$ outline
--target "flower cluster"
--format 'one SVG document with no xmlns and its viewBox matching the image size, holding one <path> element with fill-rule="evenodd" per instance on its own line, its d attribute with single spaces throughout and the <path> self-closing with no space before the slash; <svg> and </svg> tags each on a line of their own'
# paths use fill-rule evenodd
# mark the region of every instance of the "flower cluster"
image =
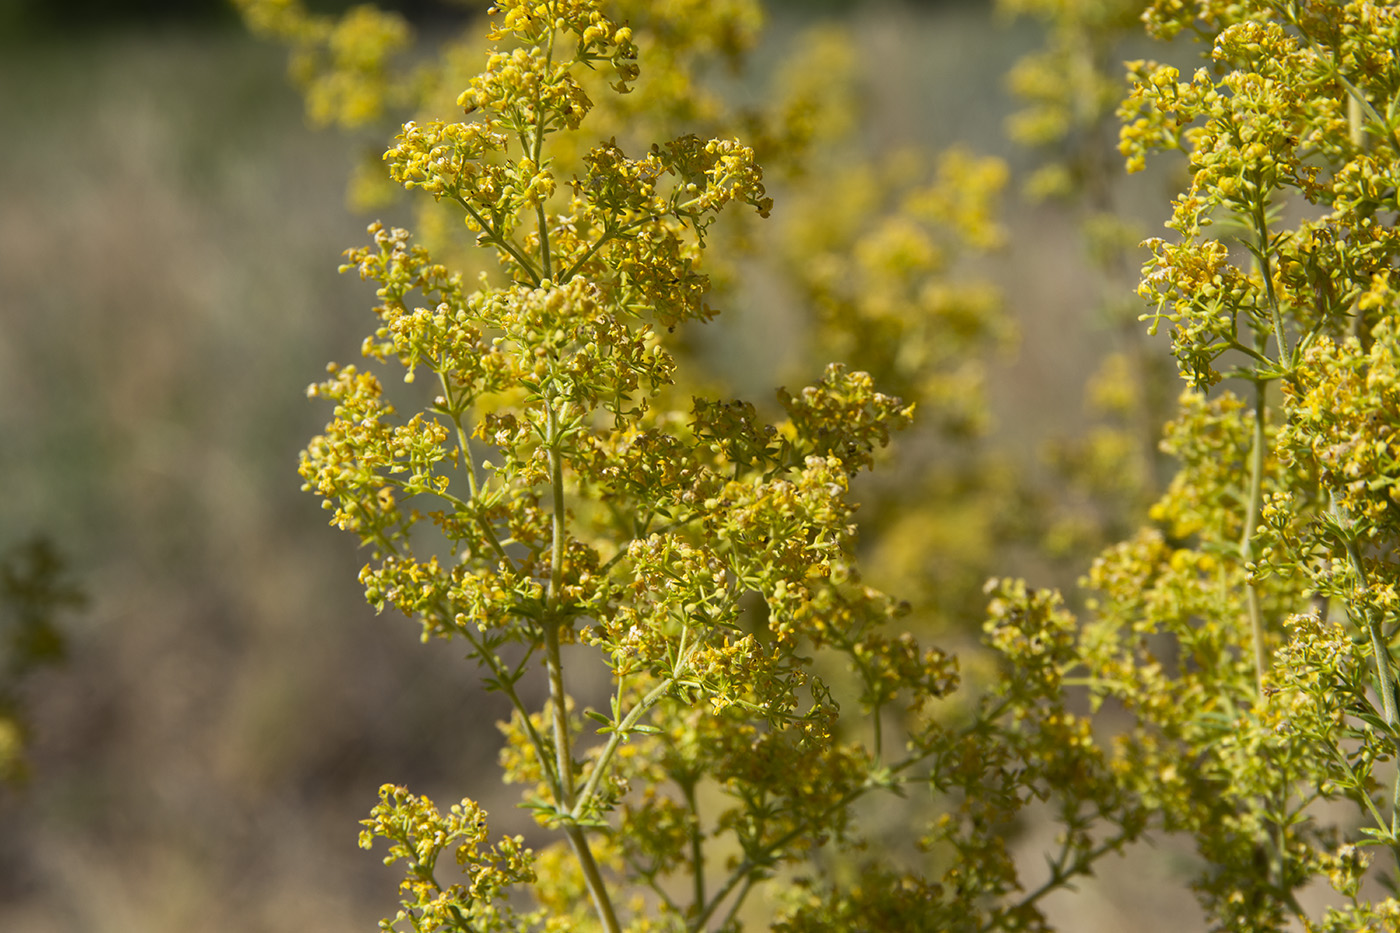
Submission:
<svg viewBox="0 0 1400 933">
<path fill-rule="evenodd" d="M 485 931 L 513 931 L 529 920 L 507 906 L 502 895 L 513 886 L 533 881 L 532 854 L 520 837 L 507 837 L 488 848 L 484 847 L 488 832 L 484 813 L 475 802 L 465 798 L 444 816 L 428 798 L 413 795 L 401 787 L 386 785 L 380 788 L 380 802 L 371 812 L 358 839 L 362 848 L 369 848 L 377 837 L 391 842 L 386 865 L 403 860 L 408 863 L 407 877 L 400 887 L 404 906 L 394 921 L 386 921 L 385 929 L 407 920 L 415 930 L 466 929 Z M 439 860 L 447 852 L 466 882 L 439 882 Z"/>
</svg>

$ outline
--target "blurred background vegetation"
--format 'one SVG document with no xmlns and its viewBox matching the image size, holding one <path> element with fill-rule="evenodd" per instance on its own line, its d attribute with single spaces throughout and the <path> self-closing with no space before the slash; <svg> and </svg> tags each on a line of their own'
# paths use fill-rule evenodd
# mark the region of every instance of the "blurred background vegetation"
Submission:
<svg viewBox="0 0 1400 933">
<path fill-rule="evenodd" d="M 296 454 L 327 417 L 303 395 L 329 359 L 355 358 L 373 297 L 359 280 L 336 275 L 341 249 L 362 243 L 368 219 L 346 206 L 346 179 L 359 155 L 341 136 L 308 128 L 281 49 L 254 41 L 222 2 L 3 0 L 0 12 L 0 252 L 0 550 L 42 534 L 65 560 L 65 577 L 86 599 L 55 618 L 67 647 L 65 663 L 29 672 L 19 690 L 28 723 L 29 781 L 0 789 L 0 929 L 31 932 L 370 930 L 392 901 L 395 874 L 355 847 L 358 825 L 385 780 L 451 801 L 469 787 L 493 814 L 493 829 L 525 831 L 527 823 L 495 781 L 498 707 L 449 648 L 419 646 L 414 625 L 374 619 L 353 579 L 362 559 L 298 485 Z M 938 150 L 956 142 L 1006 158 L 1021 179 L 1033 158 L 1007 141 L 1007 70 L 1041 39 L 1035 25 L 996 18 L 987 4 L 791 0 L 775 4 L 767 56 L 817 17 L 841 20 L 867 72 L 861 99 L 876 151 L 912 143 Z M 995 425 L 987 442 L 1028 474 L 1046 473 L 1046 444 L 1082 433 L 1091 420 L 1082 399 L 1098 360 L 1122 345 L 1122 326 L 1100 312 L 1102 280 L 1087 258 L 1073 210 L 1011 196 L 1008 203 L 1009 246 L 981 269 L 1001 285 L 1021 340 L 990 375 Z M 1129 870 L 1067 906 L 1082 930 L 1153 929 L 1142 898 L 1167 898 L 1160 929 L 1168 929 L 1189 895 L 1148 891 L 1171 869 Z M 1038 585 L 1073 583 L 1062 567 L 1025 552 L 994 555 L 1000 574 L 1028 573 Z M 392 3 L 428 31 L 471 15 L 454 4 Z M 1117 192 L 1126 211 L 1158 221 L 1167 205 L 1151 181 Z"/>
</svg>

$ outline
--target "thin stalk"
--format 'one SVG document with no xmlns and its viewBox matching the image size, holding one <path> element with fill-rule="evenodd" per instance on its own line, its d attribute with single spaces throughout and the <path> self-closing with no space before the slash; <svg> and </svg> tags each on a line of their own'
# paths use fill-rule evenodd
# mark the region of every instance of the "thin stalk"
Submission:
<svg viewBox="0 0 1400 933">
<path fill-rule="evenodd" d="M 1382 700 L 1384 721 L 1393 729 L 1399 718 L 1394 682 L 1392 678 L 1389 651 L 1382 629 L 1373 610 L 1368 610 L 1365 615 L 1365 621 L 1375 657 L 1378 691 Z M 1345 540 L 1345 547 L 1352 567 L 1357 576 L 1359 586 L 1364 590 L 1368 585 L 1366 572 L 1354 540 L 1348 536 Z M 1397 742 L 1397 751 L 1400 751 L 1400 742 Z"/>
<path fill-rule="evenodd" d="M 1266 380 L 1257 377 L 1254 382 L 1256 396 L 1249 496 L 1240 545 L 1241 562 L 1247 564 L 1253 560 L 1253 538 L 1262 510 L 1262 484 L 1266 446 Z M 1266 200 L 1262 196 L 1254 205 L 1251 219 L 1254 223 L 1257 249 L 1253 250 L 1264 285 L 1280 366 L 1293 367 L 1280 305 L 1273 287 Z M 1264 637 L 1262 612 L 1257 587 L 1250 581 L 1246 593 L 1256 673 L 1256 699 L 1263 700 L 1264 680 L 1268 665 Z M 1256 331 L 1256 348 L 1261 353 L 1265 351 L 1267 336 Z M 1258 185 L 1262 191 L 1262 178 L 1256 178 Z"/>
<path fill-rule="evenodd" d="M 883 760 L 883 738 L 882 719 L 883 703 L 877 703 L 874 707 L 872 712 L 874 733 L 873 738 L 873 756 L 876 762 Z"/>
<path fill-rule="evenodd" d="M 558 803 L 563 811 L 571 810 L 574 803 L 574 786 L 567 717 L 567 697 L 563 681 L 559 630 L 564 623 L 561 607 L 566 535 L 562 459 L 559 452 L 559 416 L 552 401 L 546 400 L 546 442 L 552 489 L 552 531 L 551 566 L 547 594 L 548 611 L 544 627 L 544 634 L 557 768 L 559 772 Z"/>
<path fill-rule="evenodd" d="M 700 910 L 706 899 L 704 868 L 703 834 L 701 829 L 694 780 L 691 776 L 684 782 L 679 782 L 687 806 L 690 812 L 693 822 L 690 828 L 690 842 L 694 895 L 694 909 Z"/>
<path fill-rule="evenodd" d="M 1121 836 L 1109 840 L 1075 858 L 1071 864 L 1066 864 L 1069 857 L 1069 840 L 1064 841 L 1059 855 L 1051 865 L 1051 875 L 1047 880 L 1024 897 L 1013 907 L 997 913 L 986 926 L 981 928 L 982 933 L 1004 928 L 1007 922 L 1013 917 L 1020 917 L 1023 911 L 1051 893 L 1063 887 L 1075 876 L 1089 872 L 1093 863 L 1102 856 L 1120 848 L 1126 840 Z"/>
<path fill-rule="evenodd" d="M 480 492 L 480 482 L 472 456 L 470 443 L 459 413 L 451 409 L 448 413 L 454 425 L 461 454 L 467 468 L 467 478 L 470 495 L 473 502 L 478 499 Z M 477 511 L 478 523 L 492 548 L 503 561 L 508 560 L 508 556 L 493 527 L 484 515 Z M 440 372 L 439 377 L 444 393 L 444 397 L 450 398 L 450 387 L 445 374 Z M 467 511 L 463 507 L 464 503 L 458 506 L 459 511 Z"/>
<path fill-rule="evenodd" d="M 605 229 L 599 237 L 571 267 L 561 276 L 561 282 L 569 282 L 590 258 L 616 235 L 614 231 Z"/>
<path fill-rule="evenodd" d="M 544 627 L 544 638 L 557 772 L 556 803 L 561 811 L 572 812 L 575 804 L 575 788 L 567 716 L 567 696 L 564 685 L 560 647 L 560 630 L 565 622 L 561 605 L 565 547 L 565 518 L 562 458 L 559 451 L 560 417 L 552 401 L 547 400 L 546 442 L 552 489 L 552 530 L 551 567 L 547 594 L 548 612 Z M 582 828 L 575 824 L 565 824 L 564 830 L 577 859 L 599 918 L 607 933 L 620 933 L 621 929 L 604 880 Z"/>
<path fill-rule="evenodd" d="M 741 907 L 754 884 L 754 879 L 753 875 L 747 875 L 720 924 L 719 929 L 726 929 L 730 927 L 731 922 Z"/>
<path fill-rule="evenodd" d="M 1357 90 L 1349 86 L 1350 93 L 1348 97 L 1348 123 L 1350 140 L 1359 152 L 1365 152 L 1368 147 L 1363 115 L 1362 101 Z M 1354 334 L 1363 347 L 1370 349 L 1366 324 L 1366 313 L 1353 301 L 1352 308 Z"/>
<path fill-rule="evenodd" d="M 543 278 L 528 257 L 524 255 L 516 245 L 502 236 L 459 192 L 454 192 L 451 196 L 453 200 L 465 209 L 486 235 L 488 240 L 508 252 L 530 279 L 533 285 L 538 286 Z"/>
<path fill-rule="evenodd" d="M 596 910 L 607 933 L 621 933 L 621 927 L 607 891 L 606 882 L 592 853 L 583 829 L 575 825 L 565 826 L 565 833 L 579 863 Z"/>
<path fill-rule="evenodd" d="M 442 389 L 446 412 L 453 422 L 456 432 L 460 451 L 467 470 L 467 477 L 471 498 L 475 499 L 478 494 L 480 481 L 472 454 L 470 442 L 461 420 L 461 413 L 457 410 L 451 386 L 445 372 L 438 371 L 439 382 Z"/>
<path fill-rule="evenodd" d="M 535 206 L 540 243 L 540 254 L 542 275 L 544 279 L 552 279 L 551 253 L 545 207 L 542 201 L 537 201 Z M 541 164 L 545 131 L 543 116 L 542 86 L 537 86 L 534 108 L 536 119 L 531 159 L 538 171 Z M 546 73 L 552 68 L 554 46 L 557 32 L 551 28 L 546 51 Z"/>
<path fill-rule="evenodd" d="M 1249 497 L 1239 549 L 1242 563 L 1247 564 L 1253 560 L 1253 538 L 1262 508 L 1262 483 L 1266 442 L 1266 381 L 1255 380 L 1256 397 Z M 1252 582 L 1247 584 L 1246 596 L 1251 629 L 1256 676 L 1257 699 L 1262 699 L 1264 692 L 1264 680 L 1268 665 L 1264 638 L 1262 610 L 1256 585 Z"/>
<path fill-rule="evenodd" d="M 1282 818 L 1275 820 L 1274 856 L 1270 858 L 1279 890 L 1283 890 L 1286 884 L 1288 859 L 1287 842 L 1288 809 L 1287 804 L 1289 794 L 1286 761 L 1271 770 L 1279 776 L 1275 806 Z M 1265 758 L 1271 758 L 1266 752 Z"/>
<path fill-rule="evenodd" d="M 1293 362 L 1283 321 L 1281 307 L 1274 290 L 1272 279 L 1272 268 L 1265 203 L 1262 198 L 1254 206 L 1253 219 L 1258 240 L 1257 256 L 1271 316 L 1273 331 L 1278 351 L 1278 360 L 1280 365 L 1292 368 Z"/>
<path fill-rule="evenodd" d="M 650 534 L 663 535 L 696 522 L 701 516 L 697 513 L 686 518 L 677 520 L 658 527 L 653 531 L 649 530 L 650 518 L 638 532 L 632 540 L 642 540 L 644 536 Z M 598 571 L 600 575 L 608 571 L 628 556 L 628 549 L 625 544 L 608 560 L 602 564 Z"/>
<path fill-rule="evenodd" d="M 1397 710 L 1396 687 L 1393 677 L 1389 649 L 1375 609 L 1366 609 L 1365 622 L 1372 645 L 1376 668 L 1377 690 L 1381 698 L 1384 721 L 1389 729 L 1397 756 L 1400 756 L 1400 738 L 1395 736 L 1395 727 L 1400 716 Z M 1346 527 L 1343 540 L 1348 559 L 1363 592 L 1369 585 L 1365 567 L 1350 528 Z M 1391 819 L 1389 823 L 1390 846 L 1398 864 L 1400 864 L 1400 847 L 1395 838 L 1400 827 L 1400 772 L 1397 772 L 1393 785 Z M 1346 515 L 1333 498 L 1331 507 L 1339 519 Z M 1365 794 L 1378 823 L 1385 827 L 1385 822 Z"/>
<path fill-rule="evenodd" d="M 615 751 L 639 719 L 675 686 L 677 680 L 673 677 L 663 681 L 650 691 L 629 713 L 621 723 L 617 724 L 602 752 L 598 756 L 584 786 L 578 793 L 571 808 L 570 814 L 573 819 L 581 818 L 584 810 L 595 793 L 608 764 Z"/>
<path fill-rule="evenodd" d="M 552 781 L 556 780 L 552 774 L 552 764 L 546 750 L 546 744 L 542 737 L 531 722 L 529 710 L 514 688 L 515 677 L 510 674 L 497 656 L 484 645 L 467 625 L 455 624 L 455 630 L 467 639 L 475 654 L 490 670 L 515 709 L 520 714 L 522 722 L 541 768 Z M 446 614 L 445 605 L 442 610 Z"/>
<path fill-rule="evenodd" d="M 820 825 L 829 816 L 848 806 L 875 787 L 865 784 L 851 790 L 807 821 L 780 836 L 762 848 L 760 854 L 747 858 L 735 868 L 729 877 L 700 913 L 686 924 L 688 933 L 696 933 L 703 928 L 721 904 L 743 883 L 745 894 L 753 879 L 753 872 L 761 867 L 766 859 L 815 825 Z M 910 757 L 890 768 L 890 774 L 894 775 L 911 767 L 926 758 L 927 753 Z"/>
<path fill-rule="evenodd" d="M 560 277 L 561 282 L 568 282 L 594 254 L 607 243 L 647 224 L 661 220 L 664 215 L 650 213 L 623 224 L 616 228 L 606 228 L 580 258 L 573 263 Z"/>
</svg>

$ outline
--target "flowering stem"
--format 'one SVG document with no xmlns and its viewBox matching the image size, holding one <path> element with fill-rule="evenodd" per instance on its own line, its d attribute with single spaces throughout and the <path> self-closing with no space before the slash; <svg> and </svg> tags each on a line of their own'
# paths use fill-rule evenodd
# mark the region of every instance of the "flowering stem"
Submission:
<svg viewBox="0 0 1400 933">
<path fill-rule="evenodd" d="M 544 629 L 544 635 L 551 704 L 556 763 L 560 783 L 556 791 L 560 808 L 567 811 L 573 808 L 574 786 L 567 717 L 567 696 L 564 688 L 560 647 L 560 629 L 564 623 L 561 608 L 565 546 L 565 518 L 562 459 L 559 450 L 559 416 L 552 401 L 546 400 L 546 441 L 552 489 L 552 531 L 551 564 L 547 595 L 548 612 Z"/>
<path fill-rule="evenodd" d="M 1384 635 L 1373 610 L 1368 609 L 1365 613 L 1365 622 L 1372 645 L 1376 666 L 1377 690 L 1382 700 L 1384 720 L 1388 726 L 1394 727 L 1400 717 L 1397 707 L 1394 682 L 1392 678 L 1389 651 Z M 1367 574 L 1355 541 L 1348 535 L 1344 540 L 1350 564 L 1357 578 L 1359 588 L 1365 590 L 1368 586 Z"/>
<path fill-rule="evenodd" d="M 697 910 L 705 903 L 706 895 L 704 872 L 704 862 L 703 839 L 693 776 L 688 776 L 685 780 L 679 782 L 688 809 L 692 819 L 690 830 L 691 863 L 690 870 L 693 879 L 694 897 L 693 902 Z"/>
<path fill-rule="evenodd" d="M 548 613 L 544 630 L 545 654 L 548 676 L 558 785 L 555 789 L 557 805 L 561 811 L 572 812 L 575 805 L 575 788 L 567 716 L 567 695 L 564 687 L 560 646 L 560 631 L 565 622 L 561 607 L 565 548 L 565 518 L 562 457 L 559 449 L 560 433 L 560 416 L 552 400 L 546 399 L 546 437 L 552 492 L 552 539 L 550 576 L 547 595 Z M 566 824 L 564 830 L 577 859 L 601 922 L 607 933 L 618 933 L 621 929 L 606 886 L 583 829 L 576 824 Z"/>
<path fill-rule="evenodd" d="M 596 792 L 599 783 L 616 749 L 627 736 L 636 722 L 673 688 L 678 681 L 673 677 L 664 680 L 649 692 L 629 713 L 622 721 L 614 726 L 608 742 L 598 757 L 583 788 L 578 794 L 571 809 L 571 818 L 580 819 L 588 803 Z"/>
<path fill-rule="evenodd" d="M 1255 229 L 1257 248 L 1253 251 L 1257 259 L 1269 308 L 1273 333 L 1276 342 L 1279 365 L 1292 368 L 1293 364 L 1280 304 L 1274 289 L 1272 278 L 1271 243 L 1269 234 L 1267 212 L 1267 199 L 1262 196 L 1253 205 L 1252 219 Z M 1255 178 L 1261 191 L 1265 188 L 1263 178 Z"/>
<path fill-rule="evenodd" d="M 1071 839 L 1067 837 L 1062 841 L 1060 854 L 1049 864 L 1052 873 L 1040 886 L 1026 894 L 1015 906 L 995 912 L 986 926 L 980 928 L 981 933 L 1010 928 L 1009 923 L 1018 922 L 1027 909 L 1051 893 L 1069 887 L 1071 879 L 1079 875 L 1092 874 L 1093 864 L 1101 857 L 1111 852 L 1120 851 L 1129 837 L 1124 832 L 1087 851 L 1080 852 L 1071 860 Z"/>
<path fill-rule="evenodd" d="M 453 423 L 457 437 L 460 454 L 465 466 L 471 500 L 475 502 L 480 496 L 480 485 L 475 464 L 472 459 L 472 451 L 469 438 L 455 405 L 449 405 L 448 413 Z M 478 510 L 472 509 L 477 515 L 479 524 L 488 543 L 503 562 L 509 558 L 490 521 Z M 446 399 L 451 399 L 451 389 L 446 374 L 439 371 L 439 379 Z M 465 503 L 458 505 L 459 511 L 470 511 L 464 507 Z"/>
<path fill-rule="evenodd" d="M 1253 536 L 1262 509 L 1262 484 L 1266 441 L 1266 383 L 1263 379 L 1255 381 L 1256 398 L 1251 466 L 1250 487 L 1244 524 L 1239 550 L 1242 563 L 1248 565 L 1253 559 Z M 1247 583 L 1246 596 L 1251 629 L 1256 676 L 1257 697 L 1262 699 L 1264 692 L 1264 679 L 1268 666 L 1263 629 L 1262 613 L 1256 585 L 1252 580 Z"/>
<path fill-rule="evenodd" d="M 551 251 L 549 237 L 547 217 L 543 200 L 537 199 L 535 204 L 540 246 L 541 271 L 544 279 L 552 279 Z M 542 163 L 543 145 L 546 129 L 544 102 L 541 97 L 542 89 L 537 86 L 534 104 L 534 110 L 536 117 L 531 158 L 538 172 Z M 553 65 L 553 53 L 557 31 L 551 28 L 546 51 L 546 71 Z"/>
<path fill-rule="evenodd" d="M 589 892 L 604 928 L 609 933 L 621 933 L 621 927 L 607 891 L 607 886 L 582 828 L 575 825 L 565 826 L 565 832 L 582 870 Z"/>
<path fill-rule="evenodd" d="M 538 286 L 542 277 L 530 261 L 515 244 L 501 235 L 459 192 L 454 192 L 451 196 L 453 200 L 465 209 L 489 241 L 509 253 L 529 278 L 532 284 Z"/>
<path fill-rule="evenodd" d="M 816 825 L 824 825 L 829 817 L 849 806 L 875 787 L 871 783 L 847 790 L 840 798 L 744 859 L 699 914 L 687 923 L 687 933 L 698 933 L 723 902 L 742 884 L 740 899 L 745 896 L 754 879 L 754 875 L 766 866 L 773 855 Z M 924 760 L 927 754 L 915 754 L 887 769 L 892 777 Z M 734 913 L 735 908 L 731 908 L 729 915 Z"/>
</svg>

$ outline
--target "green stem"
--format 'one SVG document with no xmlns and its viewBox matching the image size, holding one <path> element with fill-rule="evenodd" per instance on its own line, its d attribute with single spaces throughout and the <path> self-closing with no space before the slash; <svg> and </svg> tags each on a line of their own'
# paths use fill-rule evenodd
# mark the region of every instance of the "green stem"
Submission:
<svg viewBox="0 0 1400 933">
<path fill-rule="evenodd" d="M 622 238 L 627 234 L 647 224 L 661 220 L 664 215 L 654 214 L 647 214 L 641 217 L 626 223 L 616 228 L 605 228 L 599 236 L 583 255 L 570 266 L 561 276 L 560 282 L 568 282 L 597 251 L 612 240 Z"/>
<path fill-rule="evenodd" d="M 488 240 L 509 253 L 529 279 L 533 285 L 538 286 L 542 279 L 541 274 L 515 244 L 504 237 L 458 192 L 454 192 L 451 196 L 454 201 L 464 208 L 486 235 Z"/>
<path fill-rule="evenodd" d="M 1262 509 L 1262 491 L 1266 446 L 1266 401 L 1267 381 L 1257 377 L 1254 382 L 1256 396 L 1249 496 L 1240 545 L 1241 562 L 1246 565 L 1254 559 L 1253 539 Z M 1280 305 L 1273 287 L 1266 200 L 1262 195 L 1255 204 L 1252 215 L 1257 248 L 1254 252 L 1264 284 L 1280 366 L 1293 367 Z M 1252 581 L 1247 584 L 1246 595 L 1256 673 L 1256 699 L 1262 701 L 1268 662 L 1265 645 L 1262 611 L 1257 587 Z M 1256 331 L 1256 350 L 1262 354 L 1266 346 L 1267 336 Z M 1263 190 L 1263 178 L 1256 178 L 1259 190 Z"/>
<path fill-rule="evenodd" d="M 472 457 L 471 446 L 460 415 L 454 407 L 448 412 L 454 426 L 462 458 L 466 465 L 468 486 L 472 502 L 476 502 L 480 495 L 480 483 Z M 457 499 L 455 503 L 460 511 L 470 511 L 476 514 L 477 520 L 488 542 L 501 560 L 506 562 L 509 558 L 491 523 L 479 510 L 466 508 L 466 504 Z M 439 377 L 446 398 L 450 398 L 450 388 L 446 375 L 440 372 Z"/>
<path fill-rule="evenodd" d="M 1051 864 L 1051 876 L 1034 890 L 1030 892 L 1011 908 L 999 911 L 992 917 L 986 926 L 980 928 L 983 933 L 1004 928 L 1010 919 L 1022 917 L 1026 909 L 1049 894 L 1067 885 L 1072 877 L 1089 873 L 1094 862 L 1104 855 L 1121 848 L 1127 839 L 1121 834 L 1078 856 L 1069 864 L 1070 839 L 1063 841 L 1060 854 Z"/>
<path fill-rule="evenodd" d="M 699 910 L 704 905 L 706 898 L 704 867 L 703 834 L 701 828 L 696 795 L 694 778 L 689 776 L 685 782 L 679 782 L 685 802 L 690 812 L 692 823 L 690 829 L 691 867 L 694 892 L 694 909 Z"/>
<path fill-rule="evenodd" d="M 883 759 L 882 703 L 875 703 L 872 712 L 874 734 L 873 739 L 873 758 L 878 762 Z"/>
<path fill-rule="evenodd" d="M 585 784 L 575 800 L 570 812 L 571 818 L 580 819 L 588 803 L 596 793 L 599 784 L 617 748 L 640 719 L 678 683 L 675 677 L 669 677 L 652 689 L 629 713 L 620 723 L 616 724 L 604 748 L 597 758 Z"/>
<path fill-rule="evenodd" d="M 1242 563 L 1246 565 L 1253 560 L 1253 537 L 1262 509 L 1262 485 L 1266 444 L 1266 381 L 1255 380 L 1256 397 L 1249 497 L 1239 549 Z M 1264 692 L 1264 678 L 1269 666 L 1265 645 L 1262 613 L 1257 586 L 1253 581 L 1247 583 L 1246 598 L 1251 629 L 1256 676 L 1257 699 L 1262 699 Z"/>
<path fill-rule="evenodd" d="M 564 686 L 560 645 L 560 630 L 565 623 L 562 606 L 562 588 L 565 548 L 565 518 L 562 459 L 559 448 L 560 416 L 551 400 L 546 399 L 546 441 L 552 489 L 552 530 L 551 565 L 547 596 L 548 611 L 544 627 L 544 637 L 558 785 L 555 789 L 557 806 L 564 812 L 572 812 L 575 804 L 575 787 L 567 717 L 567 696 Z M 605 883 L 582 828 L 574 824 L 565 824 L 564 830 L 577 859 L 600 920 L 607 933 L 620 933 L 620 926 Z"/>
<path fill-rule="evenodd" d="M 544 279 L 552 279 L 552 263 L 546 211 L 543 202 L 537 201 L 535 206 L 540 245 L 541 270 Z M 541 166 L 545 133 L 545 122 L 543 116 L 542 86 L 537 86 L 534 107 L 536 117 L 531 158 L 538 171 Z M 554 47 L 557 31 L 551 28 L 547 45 L 545 69 L 547 74 L 552 68 Z"/>
<path fill-rule="evenodd" d="M 583 873 L 590 895 L 603 926 L 607 933 L 621 933 L 621 927 L 607 891 L 606 882 L 592 853 L 583 829 L 575 825 L 565 826 L 565 832 Z"/>
<path fill-rule="evenodd" d="M 709 919 L 731 893 L 743 883 L 745 894 L 753 879 L 753 873 L 763 867 L 773 855 L 789 843 L 815 826 L 825 825 L 829 817 L 849 805 L 875 787 L 865 783 L 845 793 L 837 800 L 799 825 L 766 845 L 739 864 L 701 912 L 687 923 L 687 933 L 697 933 L 704 928 Z M 927 757 L 926 753 L 912 756 L 890 768 L 889 773 L 893 776 L 913 766 Z"/>
<path fill-rule="evenodd" d="M 1365 622 L 1371 642 L 1376 665 L 1377 691 L 1382 700 L 1383 716 L 1391 734 L 1391 743 L 1400 757 L 1400 737 L 1396 737 L 1395 728 L 1400 715 L 1397 709 L 1396 689 L 1387 642 L 1375 609 L 1368 608 L 1365 612 Z M 1349 516 L 1339 507 L 1334 498 L 1331 507 L 1340 524 L 1345 524 L 1344 545 L 1359 588 L 1364 591 L 1369 586 L 1367 573 L 1350 526 Z M 1400 772 L 1394 778 L 1392 797 L 1392 812 L 1388 827 L 1390 847 L 1400 865 L 1400 841 L 1397 837 L 1397 823 L 1400 819 Z M 1363 793 L 1375 819 L 1383 827 L 1387 827 L 1386 822 L 1373 805 L 1368 794 Z"/>
<path fill-rule="evenodd" d="M 558 779 L 553 773 L 554 764 L 548 753 L 548 747 L 543 738 L 535 728 L 530 716 L 530 711 L 514 688 L 514 684 L 518 677 L 507 670 L 498 657 L 484 645 L 466 624 L 457 623 L 453 619 L 454 629 L 469 641 L 475 654 L 491 671 L 502 692 L 506 695 L 519 715 L 541 768 L 551 783 L 558 784 Z M 442 606 L 439 610 L 446 614 L 446 607 Z"/>
<path fill-rule="evenodd" d="M 719 929 L 729 929 L 733 919 L 738 912 L 752 888 L 754 883 L 753 875 L 747 875 L 744 880 L 719 926 Z"/>
<path fill-rule="evenodd" d="M 605 229 L 583 255 L 566 270 L 561 277 L 561 283 L 565 283 L 571 280 L 591 257 L 608 242 L 616 236 L 616 232 Z"/>
<path fill-rule="evenodd" d="M 1231 340 L 1224 345 L 1231 349 L 1246 355 L 1261 363 L 1272 366 L 1274 361 L 1270 359 L 1264 354 L 1235 340 Z"/>
<path fill-rule="evenodd" d="M 1384 635 L 1374 610 L 1368 609 L 1365 613 L 1365 622 L 1371 641 L 1376 664 L 1377 690 L 1382 700 L 1384 720 L 1393 729 L 1399 718 L 1394 682 L 1392 678 L 1389 651 Z M 1344 541 L 1350 564 L 1358 579 L 1358 585 L 1363 590 L 1369 586 L 1365 568 L 1354 540 L 1349 535 Z M 1397 742 L 1397 751 L 1400 751 L 1400 742 Z"/>
<path fill-rule="evenodd" d="M 547 612 L 544 627 L 544 636 L 556 759 L 560 782 L 557 790 L 558 804 L 563 811 L 571 810 L 574 803 L 574 786 L 567 717 L 567 695 L 564 687 L 560 646 L 560 629 L 566 623 L 562 616 L 562 585 L 564 570 L 566 528 L 563 481 L 563 464 L 559 449 L 560 418 L 552 401 L 546 399 L 546 443 L 552 491 L 552 538 L 550 574 L 547 592 Z"/>
<path fill-rule="evenodd" d="M 1348 100 L 1348 120 L 1350 140 L 1359 152 L 1365 152 L 1367 148 L 1367 137 L 1363 120 L 1362 99 L 1356 89 L 1348 84 L 1349 95 Z M 1369 349 L 1370 343 L 1366 325 L 1366 314 L 1357 301 L 1353 301 L 1351 309 L 1353 316 L 1353 333 L 1362 346 Z M 1375 119 L 1379 120 L 1378 114 Z"/>
<path fill-rule="evenodd" d="M 1262 196 L 1255 205 L 1253 217 L 1258 246 L 1257 255 L 1270 312 L 1273 330 L 1278 352 L 1278 361 L 1280 365 L 1292 368 L 1293 364 L 1283 321 L 1281 307 L 1274 290 L 1272 282 L 1272 268 L 1265 201 Z M 1262 191 L 1262 179 L 1256 179 Z"/>
</svg>

